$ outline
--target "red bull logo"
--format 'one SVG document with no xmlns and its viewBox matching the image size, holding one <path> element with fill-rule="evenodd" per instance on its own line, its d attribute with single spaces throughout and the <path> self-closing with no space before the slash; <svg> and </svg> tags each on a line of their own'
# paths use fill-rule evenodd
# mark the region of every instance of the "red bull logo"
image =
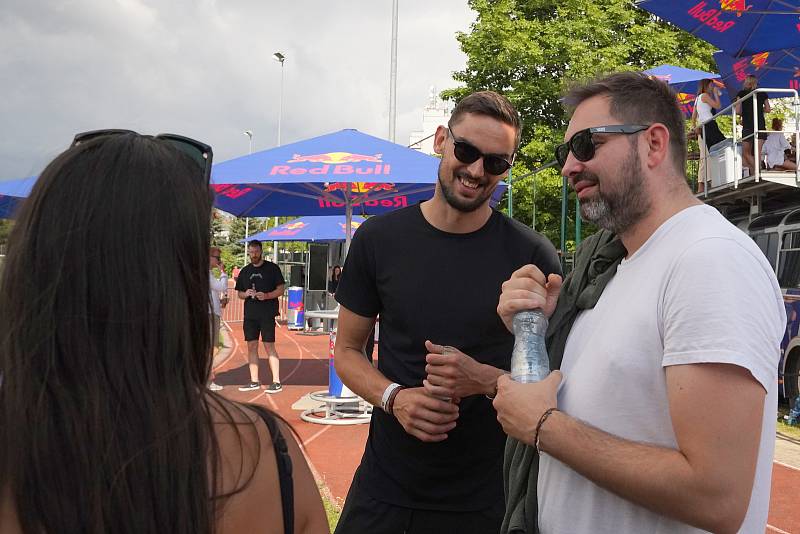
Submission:
<svg viewBox="0 0 800 534">
<path fill-rule="evenodd" d="M 351 221 L 351 230 L 355 231 L 358 227 L 360 227 L 361 223 L 356 221 Z M 342 231 L 342 232 L 346 232 L 346 224 L 344 223 L 338 223 Z"/>
<path fill-rule="evenodd" d="M 756 70 L 758 70 L 765 66 L 771 52 L 765 52 L 751 56 L 751 64 L 755 66 Z"/>
<path fill-rule="evenodd" d="M 338 182 L 327 184 L 324 190 L 325 192 L 342 191 L 348 191 L 356 193 L 393 192 L 397 190 L 394 183 L 361 182 Z"/>
<path fill-rule="evenodd" d="M 382 163 L 382 154 L 368 155 L 357 154 L 346 152 L 333 152 L 324 154 L 306 155 L 295 154 L 291 160 L 287 163 L 306 162 L 313 162 L 333 164 L 367 162 Z"/>
<path fill-rule="evenodd" d="M 737 16 L 741 15 L 741 13 L 750 10 L 752 7 L 752 5 L 746 5 L 745 0 L 720 0 L 721 11 L 733 11 L 737 12 Z"/>
<path fill-rule="evenodd" d="M 286 163 L 318 163 L 322 166 L 309 168 L 290 165 L 274 165 L 270 171 L 270 175 L 302 175 L 306 174 L 317 175 L 326 175 L 330 174 L 339 175 L 390 175 L 391 165 L 383 163 L 382 154 L 369 155 L 345 152 L 332 152 L 328 153 L 306 155 L 296 154 Z M 354 165 L 357 163 L 374 163 L 370 166 Z"/>
<path fill-rule="evenodd" d="M 406 195 L 400 195 L 394 197 L 377 200 L 354 199 L 352 205 L 357 206 L 378 207 L 378 206 L 390 208 L 408 207 L 408 200 Z M 318 198 L 319 208 L 341 208 L 345 207 L 345 203 L 332 201 L 328 199 Z"/>
<path fill-rule="evenodd" d="M 304 227 L 308 226 L 308 224 L 301 221 L 293 222 L 287 223 L 280 228 L 275 229 L 268 234 L 269 237 L 288 236 L 293 236 L 300 232 Z"/>
<path fill-rule="evenodd" d="M 691 115 L 693 112 L 696 95 L 689 93 L 680 92 L 676 94 L 676 97 L 682 112 L 685 115 Z"/>
<path fill-rule="evenodd" d="M 733 70 L 736 78 L 739 82 L 743 82 L 745 80 L 746 76 L 750 74 L 749 70 L 750 62 L 749 58 L 743 58 L 733 63 Z"/>
<path fill-rule="evenodd" d="M 733 1 L 731 0 L 722 0 L 720 3 L 721 9 L 710 8 L 712 9 L 705 9 L 708 5 L 706 1 L 701 1 L 686 12 L 700 22 L 708 26 L 716 32 L 723 33 L 736 25 L 736 20 L 725 20 L 719 17 L 726 15 L 725 10 L 722 6 L 726 1 Z"/>
<path fill-rule="evenodd" d="M 248 187 L 240 187 L 236 185 L 226 184 L 212 184 L 212 186 L 218 196 L 221 196 L 233 199 L 236 199 L 240 197 L 245 195 L 253 190 L 252 188 Z"/>
</svg>

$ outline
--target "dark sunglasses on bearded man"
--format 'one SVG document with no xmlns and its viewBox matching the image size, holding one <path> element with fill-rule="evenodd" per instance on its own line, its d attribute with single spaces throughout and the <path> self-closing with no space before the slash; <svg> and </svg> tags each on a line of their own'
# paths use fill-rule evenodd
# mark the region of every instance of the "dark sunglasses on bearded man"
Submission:
<svg viewBox="0 0 800 534">
<path fill-rule="evenodd" d="M 560 145 L 555 149 L 555 156 L 558 164 L 562 167 L 565 166 L 570 150 L 577 160 L 582 162 L 586 162 L 594 158 L 596 146 L 592 135 L 596 133 L 607 134 L 621 134 L 628 135 L 637 133 L 645 130 L 651 126 L 647 125 L 634 125 L 624 124 L 622 125 L 613 125 L 601 126 L 589 128 L 576 132 L 567 142 Z"/>
<path fill-rule="evenodd" d="M 485 154 L 476 147 L 468 142 L 461 140 L 456 140 L 452 130 L 448 128 L 448 135 L 453 140 L 454 146 L 454 155 L 459 161 L 465 164 L 471 164 L 483 157 L 483 165 L 486 172 L 492 175 L 498 176 L 503 174 L 512 166 L 514 158 L 509 161 L 499 155 Z"/>
</svg>

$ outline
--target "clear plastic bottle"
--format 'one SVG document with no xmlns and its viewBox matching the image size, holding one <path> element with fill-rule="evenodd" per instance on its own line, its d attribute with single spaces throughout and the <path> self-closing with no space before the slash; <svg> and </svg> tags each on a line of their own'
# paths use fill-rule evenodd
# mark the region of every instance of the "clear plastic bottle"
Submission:
<svg viewBox="0 0 800 534">
<path fill-rule="evenodd" d="M 520 311 L 514 316 L 512 324 L 515 340 L 511 362 L 511 376 L 513 380 L 523 383 L 539 382 L 550 374 L 549 359 L 546 348 L 545 337 L 548 325 L 548 320 L 540 309 Z"/>
</svg>

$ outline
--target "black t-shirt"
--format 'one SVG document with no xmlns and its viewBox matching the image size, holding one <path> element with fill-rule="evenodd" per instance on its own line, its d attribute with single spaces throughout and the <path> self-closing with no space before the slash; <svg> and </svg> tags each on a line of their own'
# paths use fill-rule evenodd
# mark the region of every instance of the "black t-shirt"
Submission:
<svg viewBox="0 0 800 534">
<path fill-rule="evenodd" d="M 355 234 L 336 293 L 336 301 L 351 311 L 366 318 L 380 315 L 379 370 L 390 380 L 409 387 L 419 387 L 425 377 L 425 340 L 455 347 L 482 363 L 509 370 L 513 339 L 496 312 L 502 283 L 520 266 L 533 262 L 546 274 L 561 271 L 555 249 L 547 239 L 495 210 L 483 228 L 468 234 L 448 234 L 427 223 L 418 204 L 381 216 L 368 219 Z M 462 399 L 457 426 L 442 443 L 425 443 L 406 433 L 397 420 L 378 409 L 374 410 L 364 455 L 357 476 L 372 498 L 395 505 L 423 509 L 460 511 L 485 509 L 503 499 L 502 468 L 505 438 L 490 400 L 481 394 Z"/>
<path fill-rule="evenodd" d="M 752 95 L 746 99 L 741 101 L 741 123 L 743 128 L 743 132 L 753 134 L 753 104 Z M 758 130 L 765 130 L 764 105 L 768 97 L 767 93 L 756 93 L 756 102 L 758 121 Z M 741 98 L 751 92 L 750 90 L 742 90 L 737 95 L 737 99 Z"/>
<path fill-rule="evenodd" d="M 257 292 L 267 293 L 286 283 L 278 266 L 270 261 L 264 260 L 260 267 L 256 267 L 251 263 L 242 268 L 236 281 L 235 289 L 241 292 L 254 287 Z M 244 319 L 261 319 L 267 317 L 274 317 L 278 315 L 278 298 L 261 301 L 254 298 L 246 298 L 244 306 Z"/>
</svg>

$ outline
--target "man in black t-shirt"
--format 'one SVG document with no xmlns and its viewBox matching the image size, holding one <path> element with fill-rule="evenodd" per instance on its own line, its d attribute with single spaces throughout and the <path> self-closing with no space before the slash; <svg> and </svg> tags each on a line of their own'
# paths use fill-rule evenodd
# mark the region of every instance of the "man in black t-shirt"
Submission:
<svg viewBox="0 0 800 534">
<path fill-rule="evenodd" d="M 235 288 L 240 298 L 245 300 L 243 328 L 248 350 L 248 364 L 251 380 L 249 384 L 238 388 L 241 392 L 260 389 L 258 362 L 258 338 L 260 334 L 268 356 L 269 365 L 272 375 L 272 384 L 266 388 L 266 393 L 276 393 L 282 390 L 279 371 L 279 360 L 275 345 L 275 318 L 278 314 L 278 297 L 284 293 L 285 282 L 282 274 L 277 265 L 264 259 L 262 245 L 259 240 L 253 240 L 248 243 L 247 250 L 251 263 L 242 268 L 236 281 Z"/>
<path fill-rule="evenodd" d="M 496 313 L 502 282 L 519 267 L 533 262 L 545 273 L 561 272 L 556 251 L 547 239 L 489 207 L 489 201 L 500 180 L 506 175 L 519 144 L 520 128 L 518 113 L 504 97 L 488 91 L 466 96 L 456 107 L 448 126 L 437 128 L 434 147 L 442 155 L 434 197 L 425 202 L 365 221 L 355 234 L 335 296 L 340 306 L 335 359 L 336 369 L 345 385 L 375 406 L 363 459 L 354 477 L 337 529 L 336 534 L 450 532 L 482 534 L 499 531 L 504 511 L 502 480 L 504 436 L 489 398 L 495 391 L 497 377 L 508 370 L 514 341 Z M 377 370 L 362 354 L 377 315 L 380 319 L 379 357 Z"/>
</svg>

